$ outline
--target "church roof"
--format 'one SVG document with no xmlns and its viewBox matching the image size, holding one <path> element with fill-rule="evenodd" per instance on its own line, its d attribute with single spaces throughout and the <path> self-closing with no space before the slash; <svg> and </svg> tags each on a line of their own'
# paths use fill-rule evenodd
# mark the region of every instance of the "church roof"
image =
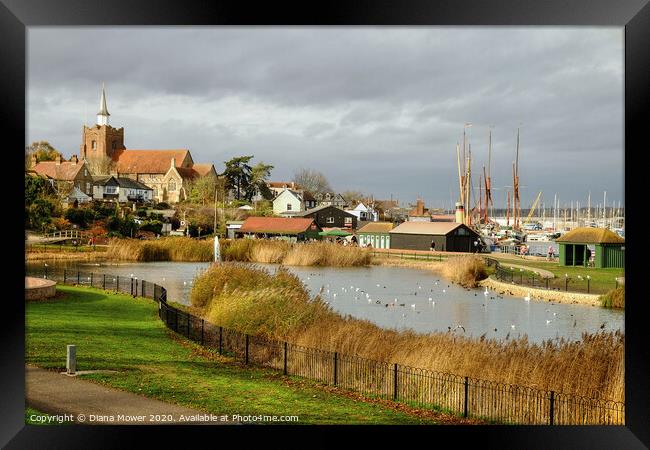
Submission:
<svg viewBox="0 0 650 450">
<path fill-rule="evenodd" d="M 207 175 L 212 171 L 214 170 L 214 165 L 211 163 L 197 163 L 192 166 L 194 170 L 199 174 L 197 175 L 203 176 Z"/>
<path fill-rule="evenodd" d="M 40 161 L 31 169 L 38 174 L 57 180 L 70 181 L 74 180 L 85 163 L 81 161 L 76 163 L 68 161 L 64 161 L 57 165 L 57 161 Z"/>
<path fill-rule="evenodd" d="M 105 91 L 104 86 L 102 86 L 102 92 L 100 100 L 100 109 L 98 113 L 96 114 L 101 115 L 110 116 L 110 115 L 107 109 L 107 105 Z"/>
<path fill-rule="evenodd" d="M 195 169 L 194 167 L 187 168 L 181 167 L 176 167 L 176 169 L 179 173 L 182 178 L 185 179 L 191 180 L 192 179 L 198 178 L 200 175 Z"/>
<path fill-rule="evenodd" d="M 171 159 L 175 157 L 175 164 L 177 168 L 181 167 L 184 161 L 189 154 L 189 150 L 185 149 L 165 150 L 133 150 L 127 149 L 116 154 L 116 168 L 119 173 L 156 173 L 163 174 L 167 172 L 171 165 Z"/>
</svg>

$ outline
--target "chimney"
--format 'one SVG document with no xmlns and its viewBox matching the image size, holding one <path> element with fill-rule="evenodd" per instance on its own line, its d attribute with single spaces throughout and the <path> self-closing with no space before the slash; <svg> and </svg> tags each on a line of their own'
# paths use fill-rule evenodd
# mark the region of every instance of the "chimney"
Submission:
<svg viewBox="0 0 650 450">
<path fill-rule="evenodd" d="M 464 223 L 464 208 L 462 203 L 458 202 L 457 201 L 455 205 L 456 207 L 455 218 L 455 222 L 458 223 Z"/>
<path fill-rule="evenodd" d="M 72 162 L 75 166 L 78 162 L 78 158 L 76 154 L 73 154 L 70 160 L 70 162 Z"/>
<path fill-rule="evenodd" d="M 63 159 L 61 155 L 60 155 L 56 157 L 55 162 L 56 160 L 56 165 L 61 165 L 61 164 L 63 161 Z"/>
<path fill-rule="evenodd" d="M 424 204 L 423 200 L 419 199 L 417 199 L 416 205 L 416 214 L 421 216 L 424 215 Z"/>
</svg>

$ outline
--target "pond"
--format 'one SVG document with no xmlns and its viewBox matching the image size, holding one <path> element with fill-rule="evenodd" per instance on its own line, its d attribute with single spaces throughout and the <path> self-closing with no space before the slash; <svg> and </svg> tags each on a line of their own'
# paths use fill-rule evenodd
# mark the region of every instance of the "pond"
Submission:
<svg viewBox="0 0 650 450">
<path fill-rule="evenodd" d="M 382 266 L 352 268 L 318 267 L 287 267 L 302 280 L 313 296 L 322 291 L 323 298 L 340 314 L 368 320 L 382 327 L 397 330 L 411 329 L 420 333 L 438 331 L 470 336 L 503 339 L 527 335 L 531 343 L 556 338 L 580 340 L 583 332 L 624 330 L 624 312 L 596 307 L 537 301 L 504 295 L 480 289 L 465 289 L 448 281 L 431 271 L 409 268 Z M 57 268 L 123 276 L 133 276 L 167 287 L 169 300 L 188 304 L 194 277 L 209 267 L 209 263 L 163 262 L 148 263 L 108 262 L 96 263 L 48 261 L 49 269 Z M 44 262 L 26 263 L 27 271 L 43 275 Z M 257 264 L 274 272 L 278 265 Z"/>
</svg>

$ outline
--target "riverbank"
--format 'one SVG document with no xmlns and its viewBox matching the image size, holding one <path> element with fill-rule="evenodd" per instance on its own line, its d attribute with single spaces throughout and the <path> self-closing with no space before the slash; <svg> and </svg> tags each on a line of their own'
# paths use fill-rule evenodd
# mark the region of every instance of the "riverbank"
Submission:
<svg viewBox="0 0 650 450">
<path fill-rule="evenodd" d="M 624 335 L 619 332 L 584 333 L 582 341 L 571 342 L 560 339 L 533 345 L 525 338 L 498 340 L 482 336 L 478 338 L 463 337 L 461 331 L 450 327 L 449 331 L 424 334 L 382 328 L 368 321 L 340 315 L 332 310 L 320 296 L 311 299 L 298 278 L 280 269 L 274 274 L 241 265 L 224 264 L 212 267 L 196 279 L 192 293 L 192 302 L 195 307 L 204 308 L 203 317 L 210 322 L 248 334 L 261 334 L 274 339 L 288 341 L 297 345 L 357 356 L 368 359 L 505 383 L 591 397 L 595 394 L 618 401 L 623 398 L 623 357 Z"/>
<path fill-rule="evenodd" d="M 531 300 L 537 301 L 554 302 L 568 304 L 579 304 L 589 306 L 601 306 L 600 296 L 595 294 L 587 294 L 554 290 L 538 289 L 499 281 L 492 277 L 490 277 L 479 282 L 480 286 L 496 292 L 500 295 L 506 294 L 517 297 L 523 298 L 530 294 Z"/>
<path fill-rule="evenodd" d="M 445 414 L 419 410 L 385 401 L 361 402 L 357 395 L 344 393 L 334 388 L 321 388 L 317 383 L 299 378 L 282 376 L 274 371 L 241 365 L 192 343 L 166 329 L 158 318 L 156 304 L 150 300 L 81 287 L 60 286 L 65 298 L 26 305 L 26 362 L 43 368 L 64 370 L 66 344 L 77 344 L 77 370 L 106 369 L 118 372 L 79 375 L 84 379 L 148 397 L 207 412 L 248 415 L 298 415 L 298 424 L 401 424 L 476 423 Z"/>
</svg>

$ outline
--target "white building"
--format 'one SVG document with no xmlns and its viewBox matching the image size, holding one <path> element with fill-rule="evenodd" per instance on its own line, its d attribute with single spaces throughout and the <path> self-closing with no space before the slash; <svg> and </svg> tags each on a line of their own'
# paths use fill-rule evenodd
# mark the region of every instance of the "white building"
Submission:
<svg viewBox="0 0 650 450">
<path fill-rule="evenodd" d="M 95 177 L 93 180 L 93 198 L 97 200 L 109 200 L 116 201 L 120 203 L 127 202 L 151 202 L 153 199 L 153 189 L 135 180 L 125 177 L 106 176 L 102 177 Z"/>
<path fill-rule="evenodd" d="M 350 210 L 345 211 L 356 216 L 359 221 L 365 221 L 376 222 L 379 218 L 379 214 L 373 209 L 368 207 L 361 202 L 354 208 Z"/>
<path fill-rule="evenodd" d="M 303 211 L 304 210 L 302 194 L 296 191 L 291 190 L 285 187 L 273 200 L 273 211 L 276 216 L 286 212 L 290 213 Z"/>
</svg>

